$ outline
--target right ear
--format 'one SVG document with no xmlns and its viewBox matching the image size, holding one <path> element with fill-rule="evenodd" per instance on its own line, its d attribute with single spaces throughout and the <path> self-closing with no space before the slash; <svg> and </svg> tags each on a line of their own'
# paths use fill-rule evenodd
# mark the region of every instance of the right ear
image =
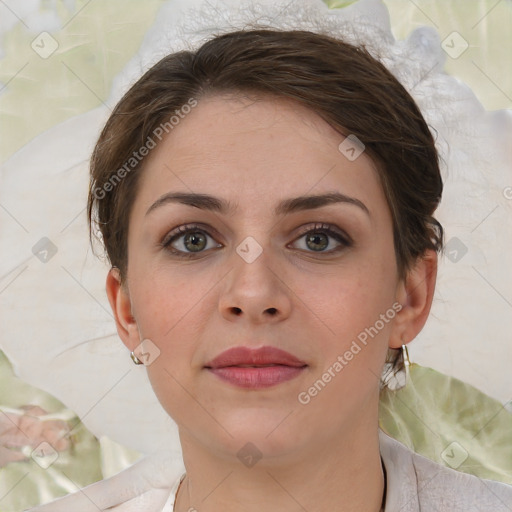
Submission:
<svg viewBox="0 0 512 512">
<path fill-rule="evenodd" d="M 120 273 L 118 267 L 112 267 L 109 272 L 106 279 L 106 291 L 110 305 L 114 315 L 118 334 L 125 345 L 130 351 L 134 351 L 141 341 L 137 324 L 132 312 L 132 306 L 127 287 L 121 284 Z"/>
</svg>

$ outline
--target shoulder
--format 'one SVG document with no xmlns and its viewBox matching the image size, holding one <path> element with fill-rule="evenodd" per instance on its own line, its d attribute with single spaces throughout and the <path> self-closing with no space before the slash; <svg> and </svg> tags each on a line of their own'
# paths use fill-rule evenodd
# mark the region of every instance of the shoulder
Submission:
<svg viewBox="0 0 512 512">
<path fill-rule="evenodd" d="M 397 510 L 404 512 L 429 512 L 449 510 L 451 512 L 461 512 L 471 510 L 486 512 L 510 512 L 512 508 L 512 486 L 503 483 L 480 478 L 473 475 L 460 472 L 436 463 L 412 451 L 401 443 L 393 439 L 380 430 L 379 435 L 382 459 L 386 468 L 387 483 L 386 512 Z"/>
</svg>

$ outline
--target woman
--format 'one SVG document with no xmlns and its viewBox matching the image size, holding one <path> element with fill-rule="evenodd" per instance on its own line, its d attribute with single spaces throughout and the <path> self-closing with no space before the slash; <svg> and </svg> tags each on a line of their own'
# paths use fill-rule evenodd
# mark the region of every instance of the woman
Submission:
<svg viewBox="0 0 512 512">
<path fill-rule="evenodd" d="M 146 459 L 127 470 L 133 489 L 120 489 L 118 476 L 36 510 L 162 510 L 166 511 L 295 510 L 391 511 L 402 510 L 511 510 L 512 487 L 444 468 L 415 454 L 377 429 L 380 380 L 389 350 L 392 354 L 416 337 L 428 317 L 436 280 L 437 254 L 443 243 L 443 229 L 432 216 L 441 198 L 442 184 L 433 137 L 414 101 L 388 70 L 363 49 L 311 31 L 255 30 L 235 31 L 212 39 L 196 51 L 172 54 L 158 62 L 124 95 L 106 124 L 92 156 L 88 211 L 92 229 L 97 224 L 112 268 L 107 277 L 107 292 L 120 336 L 136 364 L 145 364 L 156 397 L 178 426 L 186 474 L 176 474 L 166 459 Z"/>
</svg>

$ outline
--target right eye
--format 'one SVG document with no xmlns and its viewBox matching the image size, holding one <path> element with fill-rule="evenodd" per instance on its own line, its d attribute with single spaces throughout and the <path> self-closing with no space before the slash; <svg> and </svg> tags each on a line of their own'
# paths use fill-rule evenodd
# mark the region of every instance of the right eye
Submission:
<svg viewBox="0 0 512 512">
<path fill-rule="evenodd" d="M 188 258 L 194 257 L 195 254 L 205 252 L 205 250 L 215 247 L 222 247 L 222 245 L 216 245 L 208 247 L 208 237 L 213 241 L 213 237 L 205 229 L 198 225 L 185 225 L 177 228 L 170 232 L 164 239 L 161 244 L 170 253 L 179 257 Z"/>
</svg>

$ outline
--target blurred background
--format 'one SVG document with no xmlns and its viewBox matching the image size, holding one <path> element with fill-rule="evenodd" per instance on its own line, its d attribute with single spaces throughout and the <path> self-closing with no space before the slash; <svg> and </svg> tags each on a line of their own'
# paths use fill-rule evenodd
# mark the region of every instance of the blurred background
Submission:
<svg viewBox="0 0 512 512">
<path fill-rule="evenodd" d="M 138 49 L 147 30 L 153 22 L 160 7 L 166 0 L 52 0 L 1 0 L 0 5 L 0 118 L 2 134 L 0 142 L 0 158 L 2 162 L 39 133 L 64 120 L 87 111 L 99 105 L 109 96 L 113 79 Z M 416 27 L 428 25 L 436 29 L 442 40 L 456 30 L 467 42 L 468 48 L 458 58 L 448 58 L 445 70 L 469 85 L 487 110 L 512 108 L 512 74 L 510 70 L 512 46 L 512 0 L 385 0 L 391 19 L 393 32 L 396 38 L 403 39 Z M 342 7 L 355 2 L 338 0 L 325 0 L 330 7 Z M 44 36 L 37 38 L 43 32 L 48 32 L 54 41 L 48 41 L 46 48 L 37 48 L 44 44 Z"/>
</svg>

